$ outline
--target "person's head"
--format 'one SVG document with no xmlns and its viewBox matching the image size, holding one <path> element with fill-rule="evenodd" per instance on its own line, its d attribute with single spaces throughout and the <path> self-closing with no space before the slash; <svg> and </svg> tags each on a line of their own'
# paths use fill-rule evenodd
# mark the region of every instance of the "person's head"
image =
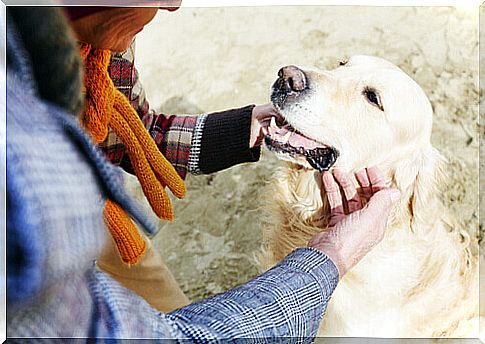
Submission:
<svg viewBox="0 0 485 344">
<path fill-rule="evenodd" d="M 88 43 L 97 48 L 108 49 L 117 52 L 126 50 L 132 42 L 135 37 L 155 16 L 158 9 L 173 11 L 180 7 L 182 0 L 161 0 L 152 2 L 159 7 L 66 7 L 65 10 L 70 19 L 72 27 L 78 39 L 83 42 Z"/>
</svg>

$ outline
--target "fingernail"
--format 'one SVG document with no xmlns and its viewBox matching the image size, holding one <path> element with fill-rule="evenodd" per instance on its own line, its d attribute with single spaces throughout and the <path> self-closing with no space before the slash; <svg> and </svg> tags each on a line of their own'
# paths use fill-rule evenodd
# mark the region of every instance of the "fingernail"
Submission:
<svg viewBox="0 0 485 344">
<path fill-rule="evenodd" d="M 392 202 L 394 203 L 399 200 L 401 196 L 401 192 L 397 189 L 392 189 L 390 192 L 389 196 L 390 196 Z"/>
</svg>

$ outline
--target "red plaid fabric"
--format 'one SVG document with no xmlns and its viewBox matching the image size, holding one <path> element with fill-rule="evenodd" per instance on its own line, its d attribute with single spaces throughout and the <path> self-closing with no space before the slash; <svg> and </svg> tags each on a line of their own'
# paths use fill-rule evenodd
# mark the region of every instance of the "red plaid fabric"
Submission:
<svg viewBox="0 0 485 344">
<path fill-rule="evenodd" d="M 145 126 L 156 143 L 162 153 L 174 166 L 181 177 L 185 178 L 188 168 L 192 138 L 197 120 L 199 116 L 179 116 L 158 114 L 150 107 L 138 76 L 138 73 L 134 65 L 134 43 L 128 50 L 122 53 L 113 54 L 111 60 L 109 68 L 109 73 L 114 83 L 115 87 L 123 93 L 129 100 L 132 106 L 137 112 Z M 131 162 L 123 144 L 114 132 L 110 131 L 107 138 L 100 146 L 109 161 L 116 165 L 118 165 L 128 172 L 133 173 Z"/>
</svg>

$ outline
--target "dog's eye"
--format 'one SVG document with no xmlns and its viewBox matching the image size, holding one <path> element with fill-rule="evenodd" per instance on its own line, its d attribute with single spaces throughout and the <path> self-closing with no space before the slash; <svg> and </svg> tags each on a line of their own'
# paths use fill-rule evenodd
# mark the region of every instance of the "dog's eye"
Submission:
<svg viewBox="0 0 485 344">
<path fill-rule="evenodd" d="M 369 102 L 376 106 L 382 111 L 384 111 L 383 107 L 381 103 L 380 98 L 378 94 L 374 89 L 370 88 L 365 88 L 363 93 Z"/>
<path fill-rule="evenodd" d="M 339 61 L 339 66 L 345 66 L 348 62 L 348 60 L 343 60 Z"/>
</svg>

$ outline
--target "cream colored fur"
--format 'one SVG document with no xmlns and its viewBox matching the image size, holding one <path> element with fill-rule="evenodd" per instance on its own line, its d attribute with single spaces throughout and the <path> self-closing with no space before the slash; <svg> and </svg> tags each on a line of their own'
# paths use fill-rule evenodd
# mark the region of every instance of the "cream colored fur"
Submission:
<svg viewBox="0 0 485 344">
<path fill-rule="evenodd" d="M 426 96 L 419 86 L 401 70 L 389 62 L 379 58 L 366 56 L 354 56 L 346 65 L 330 71 L 317 71 L 305 70 L 310 88 L 309 93 L 284 106 L 280 111 L 291 125 L 308 137 L 337 148 L 341 154 L 335 166 L 348 172 L 352 172 L 367 166 L 378 165 L 387 177 L 387 184 L 401 189 L 402 198 L 391 214 L 384 240 L 341 279 L 329 303 L 319 334 L 327 336 L 418 337 L 478 337 L 478 287 L 477 256 L 472 253 L 473 243 L 467 233 L 449 218 L 440 200 L 440 187 L 446 187 L 445 160 L 431 144 L 432 108 Z M 297 247 L 304 247 L 313 235 L 325 228 L 328 210 L 319 173 L 289 162 L 276 171 L 265 193 L 269 196 L 266 205 L 268 225 L 264 230 L 265 243 L 259 259 L 263 270 L 271 267 Z M 362 94 L 362 88 L 372 86 L 380 93 L 384 111 L 372 105 Z"/>
</svg>

